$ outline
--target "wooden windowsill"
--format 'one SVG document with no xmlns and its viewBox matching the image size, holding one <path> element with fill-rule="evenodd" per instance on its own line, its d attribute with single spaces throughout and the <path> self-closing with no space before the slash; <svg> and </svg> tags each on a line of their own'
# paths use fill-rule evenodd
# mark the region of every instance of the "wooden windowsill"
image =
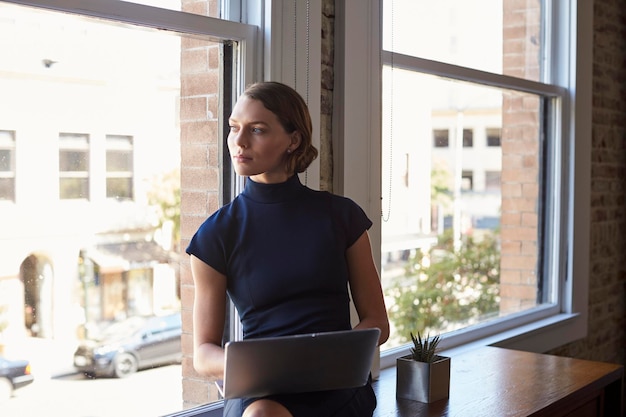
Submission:
<svg viewBox="0 0 626 417">
<path fill-rule="evenodd" d="M 623 416 L 623 367 L 619 365 L 492 347 L 486 347 L 452 357 L 450 391 L 449 398 L 429 404 L 395 398 L 395 367 L 382 370 L 379 378 L 373 385 L 379 402 L 374 417 L 443 416 L 544 416 L 548 417 L 569 416 Z"/>
</svg>

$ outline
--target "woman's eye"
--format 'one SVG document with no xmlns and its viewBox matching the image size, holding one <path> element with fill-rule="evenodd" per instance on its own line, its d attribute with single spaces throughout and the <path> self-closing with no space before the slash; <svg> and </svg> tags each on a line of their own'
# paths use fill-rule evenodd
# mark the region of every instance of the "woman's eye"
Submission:
<svg viewBox="0 0 626 417">
<path fill-rule="evenodd" d="M 263 131 L 261 128 L 255 127 L 251 129 L 252 133 L 256 134 L 260 134 L 264 132 Z"/>
<path fill-rule="evenodd" d="M 236 132 L 238 129 L 238 127 L 236 126 L 230 125 L 229 128 L 231 132 Z"/>
</svg>

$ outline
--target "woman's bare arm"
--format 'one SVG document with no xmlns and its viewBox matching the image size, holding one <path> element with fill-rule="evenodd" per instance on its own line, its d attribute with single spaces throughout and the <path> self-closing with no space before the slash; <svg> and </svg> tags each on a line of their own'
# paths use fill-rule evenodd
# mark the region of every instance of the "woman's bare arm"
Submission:
<svg viewBox="0 0 626 417">
<path fill-rule="evenodd" d="M 223 378 L 224 368 L 224 351 L 221 345 L 224 329 L 226 301 L 226 277 L 213 268 L 196 257 L 192 255 L 190 262 L 195 287 L 193 311 L 193 341 L 194 345 L 193 364 L 196 371 L 202 375 Z"/>
<path fill-rule="evenodd" d="M 379 341 L 379 345 L 385 342 L 389 336 L 389 323 L 381 286 L 379 275 L 373 260 L 372 251 L 368 233 L 365 231 L 347 251 L 347 259 L 350 277 L 349 278 L 351 293 L 355 307 L 359 316 L 360 323 L 354 328 L 379 328 L 381 332 Z"/>
</svg>

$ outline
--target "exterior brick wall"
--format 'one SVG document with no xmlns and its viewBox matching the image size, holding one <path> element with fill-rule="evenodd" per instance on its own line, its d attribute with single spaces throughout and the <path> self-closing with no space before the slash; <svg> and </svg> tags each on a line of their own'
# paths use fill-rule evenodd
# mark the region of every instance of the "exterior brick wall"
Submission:
<svg viewBox="0 0 626 417">
<path fill-rule="evenodd" d="M 502 197 L 501 214 L 501 239 L 500 312 L 504 315 L 520 311 L 535 306 L 537 302 L 537 281 L 539 225 L 538 226 L 539 194 L 538 184 L 539 178 L 540 129 L 539 110 L 540 103 L 537 96 L 504 93 L 502 109 L 502 133 L 501 140 L 502 152 L 501 193 Z M 540 37 L 540 2 L 536 0 L 504 2 L 503 17 L 503 74 L 538 81 L 539 67 L 539 42 L 531 42 Z"/>
<path fill-rule="evenodd" d="M 334 81 L 334 17 L 335 11 L 334 4 L 334 0 L 323 0 L 322 5 L 322 30 L 321 53 L 321 93 L 320 142 L 320 189 L 333 192 L 333 164 L 332 131 L 333 97 Z"/>
<path fill-rule="evenodd" d="M 186 248 L 190 239 L 203 221 L 220 206 L 220 178 L 219 161 L 221 149 L 218 131 L 220 68 L 218 44 L 195 38 L 182 38 L 181 43 L 181 86 L 180 109 L 181 159 L 181 251 Z M 183 408 L 187 409 L 218 399 L 218 393 L 211 380 L 196 373 L 193 367 L 192 312 L 194 289 L 188 258 L 185 254 L 180 269 L 183 332 L 182 341 L 183 358 L 182 369 Z M 183 11 L 216 17 L 218 16 L 218 2 L 214 0 L 204 0 L 198 1 L 182 0 Z"/>
</svg>

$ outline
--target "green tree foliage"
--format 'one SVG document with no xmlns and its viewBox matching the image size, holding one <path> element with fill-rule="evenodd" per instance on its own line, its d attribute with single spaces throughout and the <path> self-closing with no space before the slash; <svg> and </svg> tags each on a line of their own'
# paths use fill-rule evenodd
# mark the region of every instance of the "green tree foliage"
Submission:
<svg viewBox="0 0 626 417">
<path fill-rule="evenodd" d="M 148 200 L 149 204 L 157 208 L 157 214 L 159 223 L 158 226 L 161 227 L 167 222 L 171 222 L 172 226 L 173 242 L 177 243 L 180 239 L 180 223 L 181 201 L 180 174 L 179 170 L 174 170 L 162 174 L 154 178 L 151 189 L 148 193 Z"/>
<path fill-rule="evenodd" d="M 451 231 L 447 231 L 439 237 L 438 244 L 425 253 L 418 251 L 410 258 L 405 274 L 397 278 L 386 294 L 394 300 L 389 312 L 390 319 L 401 342 L 408 341 L 411 333 L 415 331 L 441 333 L 497 315 L 499 307 L 500 253 L 496 234 L 486 233 L 479 238 L 465 236 L 459 251 L 455 253 Z"/>
<path fill-rule="evenodd" d="M 0 305 L 0 336 L 8 326 L 9 325 L 8 321 L 9 320 L 5 318 L 5 316 L 8 310 L 8 306 L 6 305 Z"/>
</svg>

